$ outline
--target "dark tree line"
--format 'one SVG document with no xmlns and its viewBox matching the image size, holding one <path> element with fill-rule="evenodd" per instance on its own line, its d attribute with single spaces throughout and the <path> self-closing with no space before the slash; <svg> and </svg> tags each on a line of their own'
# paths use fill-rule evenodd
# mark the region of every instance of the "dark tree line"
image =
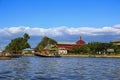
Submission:
<svg viewBox="0 0 120 80">
<path fill-rule="evenodd" d="M 112 43 L 106 43 L 96 42 L 93 42 L 89 43 L 83 46 L 75 47 L 71 50 L 71 53 L 80 54 L 94 54 L 92 55 L 99 54 L 120 54 L 120 48 L 116 45 Z M 109 52 L 106 50 L 111 49 L 115 51 L 113 52 Z"/>
</svg>

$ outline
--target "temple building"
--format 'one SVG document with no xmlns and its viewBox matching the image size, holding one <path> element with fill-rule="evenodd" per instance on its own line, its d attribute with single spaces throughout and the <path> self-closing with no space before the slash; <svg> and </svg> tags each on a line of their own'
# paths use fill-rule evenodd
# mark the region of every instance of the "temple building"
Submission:
<svg viewBox="0 0 120 80">
<path fill-rule="evenodd" d="M 61 54 L 67 54 L 71 49 L 72 51 L 72 48 L 77 46 L 81 46 L 85 45 L 85 41 L 83 39 L 82 41 L 82 36 L 80 36 L 80 39 L 74 43 L 68 42 L 58 42 L 56 45 L 58 49 L 58 53 Z"/>
</svg>

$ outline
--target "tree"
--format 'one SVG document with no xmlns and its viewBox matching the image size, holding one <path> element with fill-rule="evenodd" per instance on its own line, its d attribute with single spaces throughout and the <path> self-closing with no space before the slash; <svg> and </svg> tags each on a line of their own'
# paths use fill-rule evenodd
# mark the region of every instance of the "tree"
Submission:
<svg viewBox="0 0 120 80">
<path fill-rule="evenodd" d="M 78 53 L 86 54 L 90 52 L 90 48 L 86 45 L 82 45 L 84 46 L 78 46 L 74 47 L 71 51 L 73 53 L 75 53 L 80 54 Z"/>
<path fill-rule="evenodd" d="M 113 43 L 109 43 L 109 45 L 108 45 L 110 49 L 114 49 L 114 53 L 117 54 L 119 54 L 120 50 L 118 46 Z"/>
<path fill-rule="evenodd" d="M 104 48 L 103 43 L 99 42 L 90 42 L 92 43 L 88 43 L 87 45 L 90 49 L 90 54 L 94 54 L 93 55 L 100 53 L 98 52 L 103 52 L 103 46 Z"/>
<path fill-rule="evenodd" d="M 39 51 L 43 49 L 47 44 L 50 44 L 55 45 L 57 42 L 54 40 L 46 36 L 44 37 L 43 38 L 39 44 L 37 45 L 36 49 Z"/>
<path fill-rule="evenodd" d="M 110 53 L 106 50 L 109 49 L 114 49 L 114 52 L 117 53 L 118 53 L 119 49 L 116 44 L 115 46 L 113 43 L 108 43 L 94 42 L 90 42 L 92 43 L 88 43 L 88 47 L 90 48 L 91 54 L 99 54 L 99 51 L 101 54 L 105 53 L 103 54 L 108 54 Z"/>
<path fill-rule="evenodd" d="M 12 40 L 11 41 L 7 46 L 6 45 L 5 51 L 7 51 L 11 53 L 20 53 L 23 49 L 28 48 L 30 48 L 30 46 L 28 42 L 26 41 L 30 38 L 28 34 L 26 35 L 27 34 L 23 34 L 26 36 L 22 37 L 19 37 Z"/>
<path fill-rule="evenodd" d="M 29 38 L 30 40 L 30 37 L 26 32 L 24 35 L 24 39 L 27 41 Z"/>
<path fill-rule="evenodd" d="M 108 43 L 96 42 L 91 42 L 83 46 L 75 47 L 73 48 L 71 52 L 74 53 L 88 53 L 93 55 L 97 55 L 100 54 L 98 55 L 103 54 L 120 54 L 120 48 L 116 45 L 112 43 Z M 115 51 L 113 52 L 109 52 L 106 50 L 111 49 Z"/>
</svg>

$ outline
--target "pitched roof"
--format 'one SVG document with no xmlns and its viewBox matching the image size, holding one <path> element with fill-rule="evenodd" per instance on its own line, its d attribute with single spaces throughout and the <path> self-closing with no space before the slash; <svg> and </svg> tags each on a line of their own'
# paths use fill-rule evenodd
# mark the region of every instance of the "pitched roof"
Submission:
<svg viewBox="0 0 120 80">
<path fill-rule="evenodd" d="M 26 49 L 22 49 L 25 50 L 31 50 L 31 48 L 24 48 Z"/>
<path fill-rule="evenodd" d="M 85 43 L 85 41 L 84 41 L 80 39 L 81 40 L 79 40 L 75 43 L 79 45 L 84 45 Z"/>
</svg>

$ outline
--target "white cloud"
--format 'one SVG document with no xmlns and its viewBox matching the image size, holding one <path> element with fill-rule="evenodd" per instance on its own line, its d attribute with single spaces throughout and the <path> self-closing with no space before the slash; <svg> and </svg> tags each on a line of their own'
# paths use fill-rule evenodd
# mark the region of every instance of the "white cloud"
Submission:
<svg viewBox="0 0 120 80">
<path fill-rule="evenodd" d="M 44 36 L 53 37 L 57 40 L 62 41 L 63 39 L 63 41 L 67 40 L 67 41 L 71 40 L 66 38 L 72 38 L 72 36 L 74 40 L 78 40 L 78 38 L 74 36 L 77 36 L 81 34 L 88 37 L 87 38 L 86 40 L 91 41 L 95 40 L 99 41 L 97 40 L 109 41 L 117 37 L 118 39 L 120 36 L 120 25 L 116 25 L 112 26 L 105 26 L 100 28 L 88 27 L 80 27 L 76 28 L 72 27 L 63 26 L 51 28 L 44 28 L 34 27 L 24 26 L 14 27 L 4 28 L 0 29 L 0 35 L 1 43 L 2 47 L 6 47 L 4 46 L 7 45 L 10 41 L 12 39 L 16 37 L 23 36 L 23 33 L 27 33 L 34 38 L 31 39 L 31 43 L 34 43 L 34 46 L 36 42 L 36 44 L 41 40 L 39 40 L 41 36 Z"/>
<path fill-rule="evenodd" d="M 46 36 L 44 35 L 51 36 L 61 36 L 66 34 L 71 35 L 78 35 L 82 34 L 92 36 L 106 35 L 110 34 L 111 35 L 120 35 L 120 25 L 116 25 L 112 27 L 107 26 L 106 28 L 106 26 L 101 28 L 84 27 L 75 28 L 73 27 L 68 27 L 64 26 L 51 28 L 40 28 L 36 27 L 36 28 L 21 26 L 23 27 L 19 26 L 21 27 L 13 27 L 0 29 L 0 34 L 3 34 L 3 36 L 8 36 L 21 33 L 25 33 L 25 32 L 29 34 L 29 35 L 36 36 Z"/>
</svg>

